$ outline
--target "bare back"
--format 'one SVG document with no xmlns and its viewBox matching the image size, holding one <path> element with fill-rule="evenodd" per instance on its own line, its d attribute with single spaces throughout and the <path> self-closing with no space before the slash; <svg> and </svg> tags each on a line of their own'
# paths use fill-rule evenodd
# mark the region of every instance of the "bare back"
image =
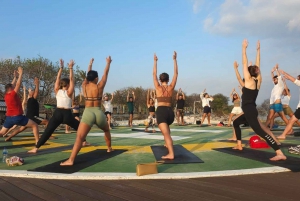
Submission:
<svg viewBox="0 0 300 201">
<path fill-rule="evenodd" d="M 83 93 L 85 100 L 85 107 L 101 107 L 102 100 L 103 88 L 96 84 L 92 82 L 89 82 L 85 84 L 84 83 L 82 87 Z"/>
<path fill-rule="evenodd" d="M 157 96 L 158 106 L 166 106 L 171 107 L 172 103 L 172 97 L 174 89 L 174 88 L 169 85 L 160 85 L 156 87 L 156 92 Z"/>
</svg>

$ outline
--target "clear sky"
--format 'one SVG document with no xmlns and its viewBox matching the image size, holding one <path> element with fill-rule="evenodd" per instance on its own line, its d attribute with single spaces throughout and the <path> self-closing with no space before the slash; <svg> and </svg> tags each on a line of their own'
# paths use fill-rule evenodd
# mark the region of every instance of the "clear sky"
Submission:
<svg viewBox="0 0 300 201">
<path fill-rule="evenodd" d="M 60 57 L 67 61 L 73 58 L 81 69 L 85 70 L 91 57 L 95 58 L 94 69 L 102 73 L 105 63 L 105 58 L 110 54 L 113 60 L 105 92 L 112 92 L 120 88 L 132 86 L 153 87 L 152 75 L 153 59 L 154 52 L 158 57 L 158 73 L 167 72 L 172 76 L 173 72 L 172 54 L 175 49 L 178 54 L 179 77 L 176 88 L 181 88 L 189 94 L 194 93 L 200 93 L 205 87 L 210 94 L 222 93 L 228 96 L 233 87 L 238 87 L 233 68 L 234 59 L 241 63 L 241 45 L 243 38 L 248 38 L 249 42 L 248 53 L 248 59 L 254 61 L 256 41 L 261 39 L 261 65 L 263 77 L 263 84 L 258 99 L 258 103 L 265 99 L 269 98 L 272 87 L 272 81 L 270 77 L 270 70 L 277 62 L 282 69 L 295 76 L 299 74 L 300 52 L 300 0 L 247 0 L 219 0 L 215 1 L 207 0 L 96 0 L 42 0 L 1 0 L 0 9 L 0 58 L 13 58 L 18 55 L 24 58 L 31 58 L 40 55 L 53 61 L 58 61 Z M 299 99 L 299 88 L 288 82 L 292 95 L 291 107 L 295 108 Z"/>
</svg>

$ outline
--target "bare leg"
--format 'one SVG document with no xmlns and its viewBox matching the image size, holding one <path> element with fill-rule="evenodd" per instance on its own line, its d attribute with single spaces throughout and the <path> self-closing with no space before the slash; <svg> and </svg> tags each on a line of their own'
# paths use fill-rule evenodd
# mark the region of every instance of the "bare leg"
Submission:
<svg viewBox="0 0 300 201">
<path fill-rule="evenodd" d="M 284 114 L 284 112 L 282 111 L 280 112 L 278 112 L 278 114 L 285 123 L 287 125 L 288 124 L 288 120 Z M 293 129 L 292 129 L 287 133 L 289 134 L 293 134 Z"/>
<path fill-rule="evenodd" d="M 104 137 L 107 147 L 108 147 L 107 152 L 109 152 L 113 151 L 111 145 L 111 136 L 110 129 L 107 123 L 104 128 L 101 129 L 104 131 Z"/>
<path fill-rule="evenodd" d="M 129 121 L 129 126 L 132 127 L 133 115 L 134 114 L 130 114 Z"/>
<path fill-rule="evenodd" d="M 158 126 L 162 133 L 164 137 L 165 142 L 165 146 L 166 146 L 169 152 L 166 156 L 162 156 L 162 159 L 174 159 L 174 158 L 173 141 L 170 134 L 170 130 L 169 126 L 165 123 L 160 123 Z"/>
<path fill-rule="evenodd" d="M 231 123 L 232 117 L 236 114 L 230 113 L 229 117 L 228 124 L 227 126 L 231 126 Z"/>
<path fill-rule="evenodd" d="M 234 148 L 233 146 L 233 149 L 240 150 L 240 151 L 244 149 L 243 148 L 242 145 L 241 140 L 237 140 L 237 144 Z"/>
<path fill-rule="evenodd" d="M 293 125 L 297 120 L 298 122 L 298 119 L 293 115 L 289 120 L 289 121 L 284 131 L 281 135 L 276 138 L 279 139 L 285 139 L 287 134 L 288 134 L 288 132 L 292 129 Z"/>
<path fill-rule="evenodd" d="M 39 139 L 39 133 L 38 126 L 35 122 L 30 119 L 29 120 L 26 126 L 24 127 L 28 127 L 26 128 L 30 127 L 32 128 L 34 136 L 36 143 L 38 143 Z"/>
<path fill-rule="evenodd" d="M 18 134 L 26 129 L 26 126 L 21 126 L 19 129 L 14 131 L 10 136 L 5 139 L 5 141 L 10 141 L 11 139 L 12 138 Z"/>
<path fill-rule="evenodd" d="M 207 116 L 208 121 L 208 125 L 211 126 L 210 120 L 211 114 L 212 113 L 208 113 Z"/>
<path fill-rule="evenodd" d="M 5 137 L 13 130 L 18 126 L 16 125 L 15 125 L 7 131 L 3 136 L 4 137 Z"/>
<path fill-rule="evenodd" d="M 186 124 L 184 122 L 184 115 L 183 110 L 181 114 L 181 119 L 182 125 Z"/>
<path fill-rule="evenodd" d="M 109 114 L 107 114 L 107 120 L 109 128 L 110 129 L 111 129 L 111 125 L 110 127 L 111 123 L 111 115 Z"/>
<path fill-rule="evenodd" d="M 201 123 L 200 121 L 200 125 L 201 127 L 203 123 L 207 114 L 205 113 L 203 113 Z"/>
<path fill-rule="evenodd" d="M 271 126 L 269 127 L 271 130 L 273 126 L 273 122 L 271 121 L 275 113 L 275 112 L 272 108 L 270 111 L 269 109 L 269 113 L 266 121 L 265 124 L 268 128 L 269 125 Z"/>
<path fill-rule="evenodd" d="M 236 141 L 237 140 L 234 128 L 231 129 L 233 129 L 233 133 L 232 138 L 227 139 L 230 141 Z"/>
<path fill-rule="evenodd" d="M 176 118 L 178 126 L 180 125 L 180 113 L 177 109 L 176 114 Z"/>
<path fill-rule="evenodd" d="M 2 136 L 7 133 L 7 132 L 9 129 L 10 128 L 6 128 L 3 126 L 0 131 L 0 135 L 2 135 Z"/>
</svg>

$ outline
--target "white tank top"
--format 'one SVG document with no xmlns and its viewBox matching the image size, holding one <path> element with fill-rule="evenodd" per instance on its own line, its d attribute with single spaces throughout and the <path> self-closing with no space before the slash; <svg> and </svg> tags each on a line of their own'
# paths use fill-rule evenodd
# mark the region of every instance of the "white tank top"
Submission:
<svg viewBox="0 0 300 201">
<path fill-rule="evenodd" d="M 283 96 L 282 95 L 281 100 L 282 105 L 289 105 L 290 97 L 291 96 Z"/>
<path fill-rule="evenodd" d="M 110 101 L 105 101 L 104 100 L 103 105 L 105 109 L 105 112 L 111 112 L 111 101 L 109 100 Z"/>
<path fill-rule="evenodd" d="M 72 99 L 68 96 L 67 91 L 68 90 L 65 90 L 59 89 L 56 95 L 57 103 L 57 107 L 62 108 L 66 108 L 71 109 L 72 105 Z"/>
</svg>

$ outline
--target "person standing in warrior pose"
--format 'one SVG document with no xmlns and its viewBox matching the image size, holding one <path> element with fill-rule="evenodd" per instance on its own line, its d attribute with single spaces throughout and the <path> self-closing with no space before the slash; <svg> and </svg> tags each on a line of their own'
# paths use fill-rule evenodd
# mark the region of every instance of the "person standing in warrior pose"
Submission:
<svg viewBox="0 0 300 201">
<path fill-rule="evenodd" d="M 300 98 L 298 103 L 297 108 L 292 117 L 290 118 L 288 123 L 284 131 L 281 135 L 276 138 L 280 139 L 285 139 L 287 134 L 289 133 L 292 128 L 294 123 L 298 121 L 300 118 Z M 289 80 L 295 84 L 300 87 L 300 77 L 298 74 L 297 79 L 292 76 L 286 72 L 282 70 L 279 70 L 280 73 L 284 75 L 285 78 Z"/>
<path fill-rule="evenodd" d="M 201 127 L 207 115 L 208 125 L 209 126 L 211 126 L 210 119 L 211 115 L 211 111 L 210 102 L 214 100 L 214 98 L 209 96 L 207 92 L 206 94 L 206 89 L 204 89 L 204 91 L 200 94 L 200 98 L 202 102 L 203 112 L 202 119 L 200 123 L 200 125 Z"/>
<path fill-rule="evenodd" d="M 107 152 L 112 152 L 111 143 L 111 136 L 109 126 L 106 120 L 105 114 L 102 112 L 101 108 L 102 96 L 107 80 L 111 62 L 111 57 L 109 56 L 106 60 L 106 65 L 103 76 L 99 82 L 97 81 L 99 80 L 97 71 L 92 70 L 92 66 L 89 66 L 87 76 L 85 80 L 82 85 L 82 89 L 85 96 L 85 109 L 82 116 L 82 119 L 78 128 L 76 140 L 69 159 L 59 165 L 64 166 L 70 166 L 74 164 L 74 161 L 78 153 L 82 147 L 83 140 L 85 139 L 94 123 L 95 124 L 104 131 L 104 137 L 106 142 L 107 148 L 108 146 Z"/>
<path fill-rule="evenodd" d="M 274 117 L 275 113 L 277 113 L 287 125 L 288 123 L 288 121 L 284 114 L 282 105 L 281 100 L 281 96 L 284 89 L 284 83 L 280 74 L 278 71 L 278 64 L 276 64 L 276 66 L 272 69 L 271 74 L 272 79 L 273 77 L 274 86 L 271 93 L 270 102 L 270 108 L 268 116 L 265 125 L 270 127 L 271 130 L 273 126 L 273 122 L 272 120 Z M 278 72 L 277 73 L 277 75 L 274 75 L 274 71 Z M 291 130 L 290 132 L 292 133 L 293 131 Z"/>
<path fill-rule="evenodd" d="M 75 81 L 73 71 L 74 62 L 72 59 L 68 65 L 69 67 L 69 78 L 61 78 L 62 72 L 63 72 L 64 62 L 61 58 L 60 60 L 60 69 L 59 69 L 54 88 L 55 95 L 56 93 L 57 106 L 44 132 L 41 137 L 38 141 L 35 148 L 29 151 L 29 153 L 36 153 L 41 146 L 44 145 L 46 141 L 50 138 L 52 134 L 55 130 L 60 124 L 66 124 L 71 127 L 77 130 L 79 125 L 79 120 L 75 119 L 72 113 L 72 96 L 74 91 Z"/>
<path fill-rule="evenodd" d="M 185 94 L 182 92 L 181 87 L 178 91 L 177 95 L 176 96 L 177 105 L 176 116 L 178 125 L 184 125 L 184 110 L 185 98 Z"/>
<path fill-rule="evenodd" d="M 154 99 L 151 97 L 150 99 L 150 90 L 148 89 L 147 97 L 147 101 L 146 103 L 149 113 L 148 119 L 146 120 L 148 120 L 148 124 L 145 129 L 145 131 L 148 131 L 149 126 L 151 125 L 152 127 L 153 132 L 155 132 L 155 112 Z"/>
<path fill-rule="evenodd" d="M 28 93 L 29 91 L 28 95 L 26 111 L 26 116 L 37 124 L 39 125 L 43 125 L 47 126 L 48 122 L 49 121 L 40 117 L 39 116 L 39 104 L 37 100 L 38 95 L 39 91 L 39 80 L 36 76 L 34 79 L 34 82 L 35 88 L 33 92 L 29 87 Z M 16 130 L 8 137 L 4 140 L 8 141 L 15 136 L 26 129 L 26 126 L 23 126 Z M 26 103 L 26 101 L 24 104 L 24 108 Z"/>
<path fill-rule="evenodd" d="M 132 95 L 131 97 L 128 90 L 127 99 L 127 103 L 129 116 L 128 125 L 130 127 L 132 127 L 133 118 L 134 106 L 134 102 L 136 98 L 134 93 L 132 90 Z"/>
<path fill-rule="evenodd" d="M 245 82 L 243 89 L 242 102 L 242 109 L 244 113 L 244 117 L 247 121 L 256 134 L 263 138 L 276 152 L 276 156 L 271 158 L 270 160 L 275 161 L 282 160 L 286 160 L 286 157 L 280 149 L 276 142 L 276 141 L 273 137 L 263 130 L 258 119 L 258 112 L 256 106 L 256 100 L 262 81 L 260 69 L 260 42 L 257 43 L 257 55 L 258 53 L 256 64 L 248 67 L 248 61 L 246 51 L 249 42 L 245 39 L 242 44 L 242 51 L 243 71 Z M 236 129 L 237 145 L 234 149 L 242 150 L 241 139 L 241 133 L 240 129 Z"/>
<path fill-rule="evenodd" d="M 108 94 L 104 95 L 103 104 L 103 106 L 105 110 L 105 113 L 109 127 L 110 130 L 111 128 L 111 123 L 112 107 L 112 102 L 114 97 L 114 93 L 113 92 L 110 100 L 108 100 L 108 95 L 106 95 Z"/>
<path fill-rule="evenodd" d="M 23 71 L 22 67 L 18 67 L 18 71 L 16 72 L 20 75 L 19 76 L 17 80 L 15 75 L 12 84 L 6 84 L 5 87 L 5 95 L 4 97 L 7 108 L 6 117 L 6 119 L 2 128 L 0 131 L 0 135 L 2 135 L 6 134 L 9 129 L 15 125 L 21 126 L 25 126 L 26 128 L 30 127 L 34 130 L 33 131 L 36 143 L 39 139 L 39 136 L 38 125 L 33 121 L 23 115 L 24 111 L 23 112 L 22 104 L 19 97 L 17 93 L 18 93 L 21 86 Z"/>
<path fill-rule="evenodd" d="M 169 153 L 167 155 L 163 156 L 162 155 L 162 159 L 174 159 L 173 141 L 171 137 L 170 127 L 168 126 L 173 123 L 175 115 L 173 110 L 171 106 L 172 106 L 172 95 L 174 91 L 174 89 L 176 85 L 178 74 L 177 57 L 177 53 L 174 51 L 173 59 L 174 63 L 174 75 L 172 81 L 170 85 L 168 85 L 169 80 L 169 76 L 167 73 L 163 73 L 159 75 L 159 79 L 158 81 L 157 72 L 157 62 L 158 58 L 154 53 L 154 59 L 153 76 L 154 84 L 156 92 L 157 97 L 158 105 L 156 112 L 157 123 L 159 128 L 161 131 L 164 137 L 165 142 L 165 146 L 167 147 Z"/>
<path fill-rule="evenodd" d="M 229 116 L 228 125 L 226 126 L 230 127 L 231 126 L 231 122 L 232 118 L 234 115 L 238 115 L 242 113 L 243 112 L 241 108 L 241 101 L 240 97 L 237 92 L 233 89 L 230 95 L 230 99 L 231 98 L 234 105 L 234 106 Z"/>
</svg>

